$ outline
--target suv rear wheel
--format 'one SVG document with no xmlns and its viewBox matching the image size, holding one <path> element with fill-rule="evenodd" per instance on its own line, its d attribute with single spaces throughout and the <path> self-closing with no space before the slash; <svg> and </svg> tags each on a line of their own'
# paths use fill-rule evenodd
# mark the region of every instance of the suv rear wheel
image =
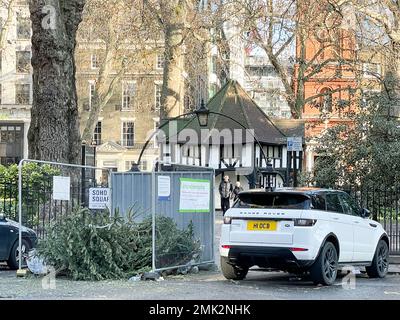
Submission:
<svg viewBox="0 0 400 320">
<path fill-rule="evenodd" d="M 323 247 L 317 259 L 312 266 L 310 270 L 311 280 L 316 284 L 328 285 L 332 285 L 335 281 L 337 277 L 338 257 L 336 248 L 332 242 L 326 242 Z"/>
<path fill-rule="evenodd" d="M 248 272 L 248 268 L 238 267 L 239 266 L 234 266 L 228 263 L 229 261 L 227 257 L 221 257 L 221 270 L 223 274 L 226 279 L 237 280 L 244 280 Z"/>
<path fill-rule="evenodd" d="M 389 249 L 387 244 L 384 240 L 380 240 L 377 247 L 372 264 L 370 267 L 366 267 L 366 271 L 369 277 L 372 278 L 384 278 L 386 275 L 388 271 L 389 263 Z"/>
</svg>

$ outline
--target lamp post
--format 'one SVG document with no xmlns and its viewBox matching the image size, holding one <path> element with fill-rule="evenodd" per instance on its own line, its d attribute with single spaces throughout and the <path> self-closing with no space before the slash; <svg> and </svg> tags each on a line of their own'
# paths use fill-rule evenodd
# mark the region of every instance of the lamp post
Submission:
<svg viewBox="0 0 400 320">
<path fill-rule="evenodd" d="M 278 174 L 277 172 L 273 170 L 273 166 L 271 162 L 269 161 L 267 165 L 266 171 L 262 173 L 264 181 L 264 185 L 266 185 L 266 190 L 267 188 L 270 192 L 271 191 L 273 190 L 272 183 L 271 179 L 276 179 L 276 177 Z"/>
<path fill-rule="evenodd" d="M 193 112 L 197 115 L 197 116 L 200 127 L 207 127 L 208 125 L 208 121 L 210 112 L 208 108 L 205 105 L 204 100 L 202 100 L 201 103 L 201 105 L 199 109 Z"/>
</svg>

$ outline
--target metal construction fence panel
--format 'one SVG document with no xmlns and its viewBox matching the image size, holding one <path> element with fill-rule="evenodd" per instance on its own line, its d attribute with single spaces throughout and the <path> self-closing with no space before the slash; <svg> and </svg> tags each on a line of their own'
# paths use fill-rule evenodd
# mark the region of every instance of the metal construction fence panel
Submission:
<svg viewBox="0 0 400 320">
<path fill-rule="evenodd" d="M 92 167 L 49 162 L 45 162 L 29 160 L 23 160 L 20 165 L 19 179 L 18 184 L 12 186 L 11 197 L 8 202 L 3 199 L 3 208 L 5 215 L 16 221 L 21 220 L 22 225 L 32 229 L 36 232 L 39 239 L 44 239 L 46 236 L 46 228 L 50 223 L 58 220 L 71 213 L 73 209 L 82 208 L 89 208 L 89 192 L 95 188 L 109 188 L 108 179 L 110 172 L 106 169 Z M 20 204 L 20 211 L 18 207 Z"/>
<path fill-rule="evenodd" d="M 400 217 L 399 219 L 400 211 L 400 186 L 388 186 L 381 185 L 374 187 L 355 187 L 344 189 L 347 192 L 356 200 L 360 207 L 368 209 L 371 213 L 373 219 L 381 223 L 389 236 L 391 254 L 400 254 Z"/>
<path fill-rule="evenodd" d="M 105 211 L 109 212 L 110 201 L 105 199 L 110 198 L 111 189 L 109 184 L 110 170 L 96 167 L 57 163 L 53 162 L 30 160 L 25 159 L 21 161 L 18 167 L 18 178 L 15 183 L 7 184 L 0 190 L 4 192 L 2 200 L 1 209 L 6 217 L 12 220 L 18 221 L 20 225 L 35 230 L 38 240 L 45 240 L 48 228 L 55 222 L 64 218 L 78 208 L 92 208 L 94 212 Z M 28 240 L 22 238 L 23 228 L 19 228 L 19 253 L 28 254 L 22 249 L 29 250 L 23 243 Z M 106 190 L 106 196 L 99 197 L 94 194 L 100 190 Z M 20 270 L 22 267 L 22 259 L 18 258 Z"/>
<path fill-rule="evenodd" d="M 187 171 L 183 172 L 164 172 L 142 173 L 131 172 L 127 173 L 112 173 L 112 180 L 113 189 L 112 206 L 122 214 L 127 213 L 132 207 L 139 211 L 138 219 L 142 220 L 151 217 L 152 221 L 153 243 L 152 258 L 153 270 L 163 270 L 175 268 L 190 264 L 192 265 L 214 263 L 214 186 L 214 171 L 208 171 L 198 172 Z"/>
</svg>

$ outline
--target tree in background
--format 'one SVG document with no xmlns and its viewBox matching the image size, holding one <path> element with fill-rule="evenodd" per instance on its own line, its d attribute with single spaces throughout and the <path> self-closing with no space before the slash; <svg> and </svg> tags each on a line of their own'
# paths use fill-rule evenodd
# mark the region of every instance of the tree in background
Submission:
<svg viewBox="0 0 400 320">
<path fill-rule="evenodd" d="M 79 46 L 96 46 L 96 55 L 99 68 L 95 85 L 94 95 L 91 101 L 91 105 L 81 139 L 87 143 L 91 142 L 92 136 L 100 114 L 115 92 L 116 86 L 128 72 L 136 72 L 146 73 L 153 69 L 153 63 L 145 60 L 150 53 L 159 50 L 161 46 L 160 34 L 152 23 L 145 23 L 139 0 L 118 0 L 114 1 L 102 0 L 87 0 L 83 15 L 83 19 L 78 31 Z M 138 61 L 143 61 L 143 70 L 132 70 L 133 65 L 138 68 Z M 76 59 L 77 65 L 87 61 L 80 61 L 77 54 Z"/>
<path fill-rule="evenodd" d="M 7 38 L 12 21 L 14 16 L 13 7 L 15 0 L 0 0 L 0 8 L 1 8 L 6 11 L 5 19 L 1 20 L 0 18 L 0 52 L 2 52 L 6 45 Z"/>
<path fill-rule="evenodd" d="M 398 1 L 388 0 L 331 0 L 332 5 L 340 12 L 344 7 L 349 6 L 353 7 L 355 12 L 357 13 L 359 29 L 366 42 L 379 46 L 379 50 L 385 57 L 387 73 L 384 79 L 384 83 L 388 95 L 393 102 L 390 112 L 396 115 L 400 115 L 400 5 Z"/>
<path fill-rule="evenodd" d="M 285 98 L 291 110 L 293 118 L 301 118 L 304 106 L 324 96 L 324 93 L 305 98 L 305 82 L 321 77 L 325 82 L 339 77 L 335 74 L 327 75 L 326 69 L 333 64 L 345 68 L 350 68 L 354 63 L 354 56 L 349 51 L 351 44 L 351 33 L 343 32 L 343 17 L 329 1 L 322 1 L 310 0 L 306 1 L 278 0 L 253 0 L 247 1 L 235 0 L 236 12 L 241 17 L 243 32 L 250 46 L 261 49 L 265 53 L 283 84 L 285 91 Z M 334 89 L 332 93 L 347 90 L 347 88 Z M 316 48 L 312 52 L 306 47 L 312 45 Z"/>
<path fill-rule="evenodd" d="M 162 117 L 167 118 L 175 117 L 184 113 L 185 104 L 184 97 L 193 93 L 191 92 L 185 92 L 186 88 L 194 86 L 193 82 L 197 75 L 208 73 L 206 60 L 210 52 L 210 44 L 213 40 L 212 34 L 212 30 L 219 26 L 215 24 L 221 25 L 221 8 L 225 7 L 222 1 L 212 0 L 208 1 L 200 0 L 143 0 L 143 5 L 144 11 L 148 18 L 147 21 L 155 21 L 164 39 L 164 55 L 165 59 L 163 77 L 163 83 L 161 101 Z"/>
<path fill-rule="evenodd" d="M 400 128 L 398 118 L 391 116 L 389 112 L 393 103 L 388 92 L 384 91 L 383 93 L 373 93 L 369 94 L 362 108 L 359 112 L 348 115 L 353 121 L 352 125 L 341 125 L 328 129 L 318 140 L 317 151 L 319 155 L 314 170 L 314 174 L 310 181 L 318 186 L 329 187 L 360 185 L 366 186 L 385 185 L 395 185 L 400 183 L 400 139 Z"/>
<path fill-rule="evenodd" d="M 314 175 L 310 181 L 321 186 L 330 186 L 360 184 L 365 185 L 375 185 L 380 184 L 395 185 L 400 182 L 399 170 L 400 166 L 400 143 L 398 138 L 400 134 L 399 113 L 400 45 L 400 5 L 392 1 L 364 1 L 352 0 L 350 1 L 332 1 L 339 12 L 345 6 L 353 6 L 356 13 L 357 35 L 360 40 L 359 43 L 368 51 L 370 57 L 378 57 L 385 72 L 367 72 L 374 78 L 371 85 L 366 85 L 365 90 L 382 91 L 379 93 L 371 91 L 365 95 L 359 111 L 349 116 L 355 121 L 353 126 L 341 126 L 330 129 L 319 139 L 318 151 L 321 156 L 317 159 Z"/>
<path fill-rule="evenodd" d="M 31 113 L 31 124 L 29 132 L 29 157 L 33 159 L 72 163 L 78 163 L 80 159 L 81 142 L 79 128 L 77 98 L 75 79 L 75 66 L 74 55 L 76 43 L 76 32 L 81 21 L 85 0 L 34 0 L 29 2 L 33 30 L 32 41 L 33 93 L 33 101 Z"/>
</svg>

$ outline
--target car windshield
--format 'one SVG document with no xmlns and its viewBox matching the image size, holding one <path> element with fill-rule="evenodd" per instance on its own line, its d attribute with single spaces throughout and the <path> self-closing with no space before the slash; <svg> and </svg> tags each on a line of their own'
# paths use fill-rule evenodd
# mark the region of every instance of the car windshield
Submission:
<svg viewBox="0 0 400 320">
<path fill-rule="evenodd" d="M 239 198 L 234 205 L 234 208 L 259 208 L 272 209 L 276 208 L 285 209 L 310 209 L 310 200 L 308 196 L 302 194 L 288 193 L 243 193 L 239 195 Z"/>
</svg>

